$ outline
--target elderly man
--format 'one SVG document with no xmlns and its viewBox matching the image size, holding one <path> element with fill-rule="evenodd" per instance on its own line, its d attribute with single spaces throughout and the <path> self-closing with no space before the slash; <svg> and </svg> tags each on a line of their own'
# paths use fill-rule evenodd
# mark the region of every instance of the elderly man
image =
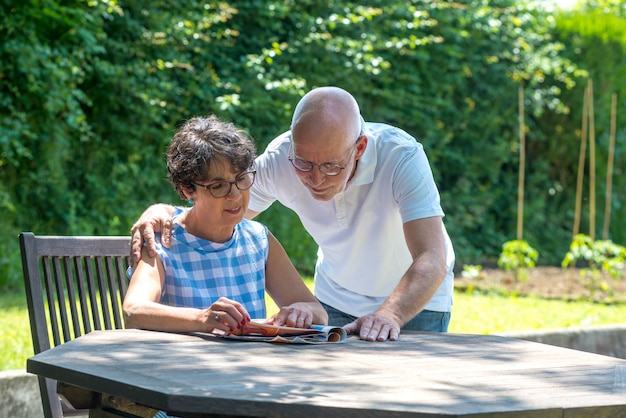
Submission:
<svg viewBox="0 0 626 418">
<path fill-rule="evenodd" d="M 252 218 L 269 207 L 276 200 L 295 211 L 304 226 L 319 246 L 315 275 L 314 293 L 329 314 L 329 324 L 343 325 L 347 332 L 357 334 L 363 339 L 371 341 L 398 340 L 401 329 L 447 332 L 452 304 L 454 252 L 442 220 L 443 216 L 437 188 L 423 147 L 404 131 L 389 125 L 363 122 L 355 97 L 338 87 L 321 87 L 308 92 L 298 104 L 293 115 L 291 130 L 274 139 L 256 160 L 257 178 L 252 188 L 247 217 Z M 151 253 L 154 246 L 153 230 L 168 229 L 173 206 L 155 205 L 147 210 L 133 227 L 133 258 L 138 259 L 144 238 Z"/>
</svg>

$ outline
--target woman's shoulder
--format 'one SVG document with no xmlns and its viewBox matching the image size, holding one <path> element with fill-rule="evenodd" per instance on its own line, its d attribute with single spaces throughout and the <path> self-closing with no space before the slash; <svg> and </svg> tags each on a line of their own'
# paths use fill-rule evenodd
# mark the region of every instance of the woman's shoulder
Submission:
<svg viewBox="0 0 626 418">
<path fill-rule="evenodd" d="M 266 254 L 269 248 L 269 232 L 266 226 L 260 222 L 246 219 L 238 224 L 238 230 L 237 235 L 239 244 L 244 245 L 249 248 L 254 248 L 254 251 L 260 254 Z"/>
<path fill-rule="evenodd" d="M 244 218 L 239 225 L 242 230 L 245 231 L 251 232 L 255 234 L 262 234 L 266 236 L 268 235 L 268 231 L 267 227 L 263 224 L 257 221 L 251 220 Z"/>
</svg>

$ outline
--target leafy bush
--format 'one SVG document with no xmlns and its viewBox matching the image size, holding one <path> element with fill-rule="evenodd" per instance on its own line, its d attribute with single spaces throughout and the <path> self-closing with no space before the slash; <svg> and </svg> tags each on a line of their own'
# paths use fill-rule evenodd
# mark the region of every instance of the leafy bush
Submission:
<svg viewBox="0 0 626 418">
<path fill-rule="evenodd" d="M 570 249 L 566 254 L 562 262 L 562 267 L 578 266 L 582 267 L 579 279 L 584 286 L 599 297 L 601 297 L 607 302 L 611 302 L 615 293 L 614 286 L 611 285 L 610 280 L 622 280 L 626 272 L 624 269 L 626 257 L 626 248 L 615 244 L 609 240 L 594 240 L 589 236 L 582 234 L 578 234 L 573 239 L 570 245 Z"/>
<path fill-rule="evenodd" d="M 501 253 L 498 260 L 498 266 L 507 271 L 514 270 L 517 279 L 525 280 L 526 276 L 526 269 L 535 267 L 539 255 L 538 251 L 529 245 L 527 241 L 523 240 L 511 240 L 513 241 L 508 241 L 503 244 Z"/>
<path fill-rule="evenodd" d="M 562 267 L 565 268 L 582 263 L 591 271 L 601 271 L 615 278 L 623 278 L 626 258 L 626 248 L 620 245 L 615 244 L 609 240 L 594 240 L 589 236 L 583 234 L 579 234 L 575 236 L 570 245 L 570 249 L 566 254 L 562 262 Z"/>
</svg>

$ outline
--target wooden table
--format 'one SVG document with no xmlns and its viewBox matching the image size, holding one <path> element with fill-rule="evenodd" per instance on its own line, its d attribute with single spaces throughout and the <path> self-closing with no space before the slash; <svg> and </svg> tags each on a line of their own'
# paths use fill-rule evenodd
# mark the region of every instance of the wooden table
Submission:
<svg viewBox="0 0 626 418">
<path fill-rule="evenodd" d="M 185 417 L 208 417 L 212 414 L 284 417 L 551 417 L 626 417 L 626 360 L 505 337 L 478 335 L 427 333 L 403 333 L 397 342 L 371 343 L 352 337 L 342 344 L 296 345 L 233 341 L 207 335 L 189 335 L 132 330 L 94 332 L 34 356 L 27 361 L 27 371 L 78 387 L 91 396 L 88 406 L 94 409 L 90 416 L 103 416 L 97 410 L 118 407 L 121 397 L 140 405 L 135 412 L 149 416 L 151 412 L 141 412 L 144 405 Z"/>
</svg>

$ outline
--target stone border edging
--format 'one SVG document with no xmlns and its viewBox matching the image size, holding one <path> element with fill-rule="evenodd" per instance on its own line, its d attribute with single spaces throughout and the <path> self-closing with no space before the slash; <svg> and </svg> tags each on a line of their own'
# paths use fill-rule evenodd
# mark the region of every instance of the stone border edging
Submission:
<svg viewBox="0 0 626 418">
<path fill-rule="evenodd" d="M 572 349 L 620 358 L 626 359 L 626 324 L 618 324 L 614 325 L 605 325 L 589 327 L 577 327 L 518 332 L 497 333 L 498 335 L 517 338 Z"/>
<path fill-rule="evenodd" d="M 32 418 L 43 417 L 43 412 L 37 377 L 27 373 L 23 370 L 0 371 L 0 418 Z"/>
</svg>

